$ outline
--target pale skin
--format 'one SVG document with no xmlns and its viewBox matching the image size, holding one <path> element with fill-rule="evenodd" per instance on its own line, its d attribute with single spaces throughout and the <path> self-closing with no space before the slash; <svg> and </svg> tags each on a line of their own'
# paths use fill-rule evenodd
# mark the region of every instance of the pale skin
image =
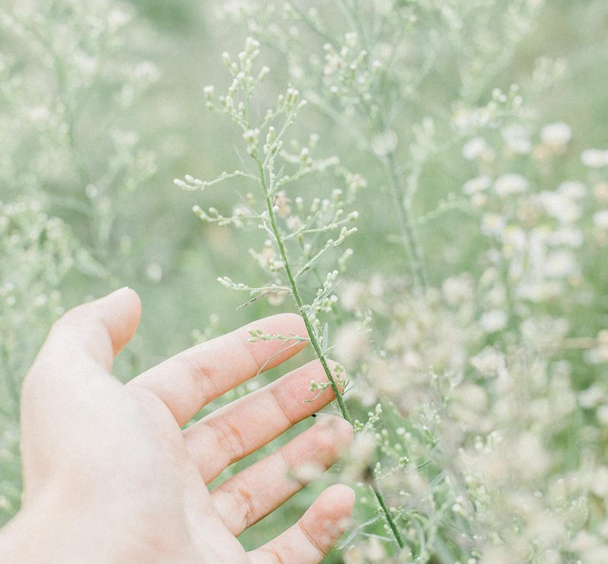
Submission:
<svg viewBox="0 0 608 564">
<path fill-rule="evenodd" d="M 112 374 L 112 360 L 133 336 L 140 319 L 141 305 L 136 293 L 126 287 L 96 301 L 74 308 L 56 322 L 25 380 L 22 393 L 22 447 L 25 490 L 22 510 L 0 533 L 0 562 L 48 564 L 111 564 L 116 563 L 181 564 L 318 564 L 344 532 L 355 498 L 348 487 L 335 484 L 324 491 L 298 522 L 264 545 L 247 553 L 237 539 L 241 532 L 276 509 L 304 485 L 297 469 L 314 467 L 325 470 L 335 462 L 352 440 L 352 427 L 339 417 L 325 416 L 284 446 L 209 491 L 207 485 L 231 464 L 253 452 L 332 401 L 331 389 L 317 396 L 308 391 L 310 380 L 324 381 L 322 368 L 314 361 L 207 416 L 184 430 L 184 425 L 206 404 L 265 369 L 279 365 L 307 345 L 276 340 L 250 343 L 248 328 L 259 328 L 269 334 L 306 336 L 301 318 L 290 313 L 273 316 L 180 353 L 123 385 Z"/>
</svg>

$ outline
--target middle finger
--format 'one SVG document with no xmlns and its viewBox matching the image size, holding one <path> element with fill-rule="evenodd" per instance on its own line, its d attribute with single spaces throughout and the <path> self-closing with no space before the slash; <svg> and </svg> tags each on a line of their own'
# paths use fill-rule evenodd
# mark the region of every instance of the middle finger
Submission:
<svg viewBox="0 0 608 564">
<path fill-rule="evenodd" d="M 313 361 L 264 387 L 214 412 L 192 426 L 184 430 L 183 434 L 186 445 L 198 468 L 205 483 L 209 483 L 227 467 L 270 442 L 298 422 L 311 415 L 334 400 L 334 394 L 330 386 L 322 392 L 310 391 L 310 384 L 313 380 L 320 384 L 326 383 L 327 379 L 322 367 L 318 361 Z"/>
</svg>

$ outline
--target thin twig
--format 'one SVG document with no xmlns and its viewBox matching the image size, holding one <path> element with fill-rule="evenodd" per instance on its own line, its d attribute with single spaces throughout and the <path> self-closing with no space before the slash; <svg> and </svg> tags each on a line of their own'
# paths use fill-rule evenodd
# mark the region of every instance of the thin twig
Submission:
<svg viewBox="0 0 608 564">
<path fill-rule="evenodd" d="M 271 192 L 266 181 L 264 164 L 255 153 L 253 156 L 259 166 L 260 181 L 265 193 L 267 211 L 276 242 L 296 305 L 305 325 L 311 343 L 317 357 L 320 362 L 333 391 L 341 413 L 344 419 L 353 425 L 353 421 L 343 397 L 342 391 L 329 367 L 329 363 L 320 345 L 300 294 L 298 285 L 291 269 L 290 262 L 281 232 L 278 227 Z M 374 479 L 370 484 L 385 519 L 399 547 L 404 549 L 405 543 L 393 516 L 377 483 Z"/>
</svg>

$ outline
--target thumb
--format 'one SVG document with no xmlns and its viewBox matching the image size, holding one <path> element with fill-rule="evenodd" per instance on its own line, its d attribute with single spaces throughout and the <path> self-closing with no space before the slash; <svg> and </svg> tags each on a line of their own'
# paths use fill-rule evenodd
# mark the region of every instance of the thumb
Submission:
<svg viewBox="0 0 608 564">
<path fill-rule="evenodd" d="M 137 293 L 124 287 L 102 298 L 70 310 L 55 322 L 39 354 L 24 381 L 21 396 L 21 415 L 24 479 L 29 495 L 35 497 L 46 477 L 67 464 L 66 457 L 72 455 L 71 448 L 75 448 L 75 456 L 79 457 L 80 449 L 90 445 L 91 421 L 97 421 L 112 426 L 107 400 L 117 396 L 103 394 L 118 387 L 118 382 L 110 374 L 113 358 L 133 336 L 139 322 L 141 306 Z M 110 382 L 117 385 L 108 386 Z"/>
<path fill-rule="evenodd" d="M 111 370 L 113 359 L 130 340 L 135 332 L 139 323 L 141 312 L 141 303 L 136 292 L 130 288 L 125 287 L 97 300 L 75 307 L 63 315 L 53 326 L 32 370 L 35 371 L 37 365 L 46 370 L 51 366 L 59 368 L 73 368 L 79 365 L 90 365 L 91 362 L 102 365 L 107 371 Z"/>
</svg>

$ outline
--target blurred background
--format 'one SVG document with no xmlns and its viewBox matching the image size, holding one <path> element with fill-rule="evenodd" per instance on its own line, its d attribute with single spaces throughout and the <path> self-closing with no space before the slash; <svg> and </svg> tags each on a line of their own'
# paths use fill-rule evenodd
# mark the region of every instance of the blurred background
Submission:
<svg viewBox="0 0 608 564">
<path fill-rule="evenodd" d="M 262 300 L 247 308 L 237 309 L 244 297 L 221 286 L 215 279 L 223 275 L 255 284 L 264 277 L 247 253 L 259 234 L 247 240 L 231 230 L 200 222 L 190 210 L 203 196 L 178 190 L 172 180 L 188 174 L 206 180 L 241 166 L 242 150 L 239 135 L 222 116 L 206 111 L 203 90 L 207 84 L 227 85 L 228 79 L 221 52 L 238 53 L 251 29 L 222 13 L 235 2 L 209 2 L 201 0 L 132 0 L 124 3 L 102 0 L 80 4 L 67 1 L 23 2 L 0 0 L 0 278 L 0 342 L 2 347 L 0 397 L 0 526 L 19 508 L 20 482 L 17 423 L 19 383 L 52 321 L 62 310 L 126 284 L 135 288 L 143 300 L 143 318 L 137 337 L 117 363 L 117 376 L 123 380 L 197 342 L 278 310 L 291 310 L 289 302 L 275 308 Z M 537 123 L 567 122 L 573 131 L 571 152 L 558 163 L 563 177 L 580 167 L 580 152 L 590 147 L 608 147 L 608 5 L 602 0 L 554 0 L 546 3 L 514 47 L 508 61 L 475 96 L 474 104 L 486 104 L 494 87 L 507 91 L 512 83 L 531 84 L 543 58 L 562 69 L 542 88 L 529 88 L 527 101 L 535 110 L 532 119 Z M 318 154 L 337 154 L 344 164 L 367 179 L 368 187 L 360 192 L 355 207 L 361 212 L 360 233 L 350 241 L 355 253 L 349 276 L 367 281 L 377 272 L 398 274 L 400 250 L 394 236 L 399 227 L 386 212 L 388 195 L 379 165 L 348 133 L 311 106 L 300 129 L 301 135 L 319 134 Z M 475 274 L 480 244 L 478 222 L 460 205 L 448 205 L 437 217 L 422 224 L 418 233 L 427 255 L 430 284 L 439 286 L 445 277 L 467 270 Z M 461 51 L 450 52 L 448 43 L 419 87 L 421 103 L 408 104 L 397 121 L 404 151 L 408 151 L 409 127 L 433 113 L 453 115 L 463 95 L 461 77 L 453 64 Z M 435 211 L 471 177 L 471 164 L 461 156 L 462 146 L 455 144 L 424 164 L 414 205 L 419 217 Z M 314 488 L 292 499 L 283 512 L 262 522 L 243 538 L 248 546 L 259 545 L 299 515 L 315 493 Z M 270 101 L 291 82 L 286 55 L 263 44 L 260 59 L 272 68 L 265 90 Z M 228 213 L 238 200 L 238 182 L 205 193 L 206 203 Z M 608 281 L 608 266 L 596 255 L 598 284 Z M 500 28 L 502 3 L 497 3 L 492 22 Z M 311 53 L 323 44 L 311 38 Z M 341 562 L 337 553 L 326 561 Z M 449 141 L 450 130 L 438 133 Z M 418 41 L 424 51 L 424 32 Z M 327 187 L 309 186 L 321 192 Z"/>
</svg>

